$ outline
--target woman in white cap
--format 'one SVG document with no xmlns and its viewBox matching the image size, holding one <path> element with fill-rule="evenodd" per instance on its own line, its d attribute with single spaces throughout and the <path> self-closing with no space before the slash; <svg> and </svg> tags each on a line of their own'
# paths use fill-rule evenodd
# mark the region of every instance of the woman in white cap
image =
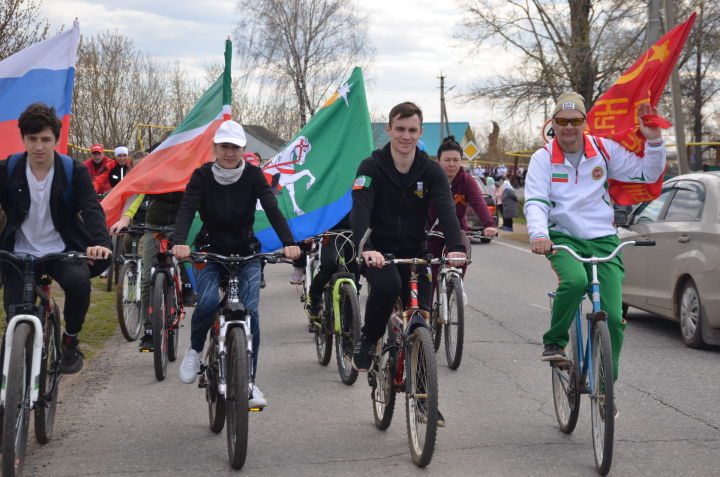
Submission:
<svg viewBox="0 0 720 477">
<path fill-rule="evenodd" d="M 270 222 L 284 246 L 283 253 L 293 260 L 301 254 L 286 220 L 280 211 L 275 197 L 260 168 L 244 161 L 243 156 L 246 137 L 241 125 L 231 120 L 223 122 L 215 134 L 213 149 L 216 159 L 195 170 L 188 184 L 177 216 L 173 237 L 173 252 L 178 259 L 189 257 L 190 248 L 187 242 L 188 234 L 195 213 L 199 210 L 203 225 L 195 240 L 195 246 L 199 250 L 228 255 L 233 254 L 248 255 L 259 250 L 259 243 L 253 233 L 253 227 L 256 204 L 259 200 Z M 198 304 L 192 316 L 191 329 L 191 346 L 186 353 L 179 370 L 180 380 L 185 383 L 194 383 L 200 369 L 200 356 L 216 310 L 220 303 L 218 291 L 222 271 L 219 265 L 207 262 L 197 273 Z M 251 312 L 251 333 L 253 337 L 253 374 L 255 374 L 260 340 L 258 313 L 260 282 L 260 263 L 255 261 L 245 265 L 239 273 L 240 287 L 240 299 Z M 267 403 L 259 389 L 255 386 L 249 403 L 251 407 L 264 407 Z"/>
<path fill-rule="evenodd" d="M 129 161 L 129 151 L 127 147 L 123 146 L 119 146 L 114 149 L 114 164 L 109 172 L 109 181 L 111 186 L 114 187 L 123 179 L 132 168 L 132 162 Z"/>
</svg>

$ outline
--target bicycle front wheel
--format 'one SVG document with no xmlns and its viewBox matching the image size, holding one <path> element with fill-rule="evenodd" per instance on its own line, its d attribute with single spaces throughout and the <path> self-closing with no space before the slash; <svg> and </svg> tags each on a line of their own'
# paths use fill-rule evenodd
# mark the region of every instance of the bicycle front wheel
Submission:
<svg viewBox="0 0 720 477">
<path fill-rule="evenodd" d="M 347 283 L 343 283 L 340 288 L 340 323 L 341 329 L 335 340 L 336 356 L 337 365 L 341 380 L 345 384 L 350 385 L 354 384 L 358 376 L 358 372 L 352 367 L 352 357 L 355 344 L 359 341 L 361 332 L 361 317 L 357 293 L 354 288 Z"/>
<path fill-rule="evenodd" d="M 406 360 L 406 411 L 407 433 L 413 462 L 420 467 L 425 467 L 430 463 L 434 450 L 436 437 L 438 414 L 438 385 L 436 363 L 430 332 L 425 327 L 417 327 L 409 337 L 409 348 Z"/>
<path fill-rule="evenodd" d="M 45 317 L 43 351 L 41 365 L 39 387 L 39 398 L 35 408 L 34 428 L 37 442 L 41 444 L 48 443 L 52 435 L 58 399 L 61 371 L 60 366 L 60 313 L 57 304 L 53 303 L 52 312 Z"/>
<path fill-rule="evenodd" d="M 231 328 L 228 335 L 227 404 L 227 433 L 228 455 L 231 466 L 235 469 L 241 469 L 245 464 L 247 453 L 249 408 L 248 404 L 249 396 L 249 370 L 246 335 L 244 329 L 238 326 Z"/>
<path fill-rule="evenodd" d="M 168 335 L 167 322 L 169 311 L 167 307 L 166 295 L 168 292 L 167 288 L 168 284 L 164 273 L 157 273 L 154 278 L 151 291 L 150 300 L 150 315 L 152 324 L 153 342 L 154 368 L 156 379 L 161 381 L 165 379 L 166 375 L 168 359 Z"/>
<path fill-rule="evenodd" d="M 605 321 L 596 321 L 592 327 L 592 383 L 591 406 L 591 420 L 594 452 L 597 471 L 602 475 L 606 475 L 611 468 L 614 438 L 614 395 L 613 362 L 609 330 Z"/>
<path fill-rule="evenodd" d="M 444 325 L 445 331 L 445 352 L 448 365 L 451 369 L 456 370 L 459 366 L 461 362 L 464 343 L 464 302 L 462 282 L 460 276 L 452 274 L 449 279 L 446 287 L 447 313 L 446 320 Z"/>
<path fill-rule="evenodd" d="M 205 390 L 208 407 L 208 413 L 210 428 L 212 432 L 217 433 L 221 432 L 225 424 L 226 404 L 225 397 L 220 394 L 218 389 L 219 381 L 219 362 L 217 354 L 217 344 L 215 336 L 211 336 L 206 356 L 205 375 L 207 381 Z"/>
<path fill-rule="evenodd" d="M 313 330 L 316 352 L 319 363 L 324 366 L 328 365 L 332 356 L 333 330 L 329 325 L 332 317 L 332 302 L 327 291 L 323 293 L 323 302 L 319 320 L 315 322 Z"/>
<path fill-rule="evenodd" d="M 137 285 L 139 265 L 136 261 L 131 261 L 123 264 L 120 270 L 118 280 L 118 286 L 116 292 L 116 307 L 120 328 L 125 339 L 129 341 L 134 341 L 138 339 L 142 330 L 142 323 L 140 315 L 140 297 L 138 293 L 139 289 Z"/>
<path fill-rule="evenodd" d="M 22 475 L 25 459 L 29 421 L 31 410 L 30 400 L 31 386 L 31 367 L 33 332 L 30 324 L 23 322 L 16 326 L 13 338 L 11 354 L 4 359 L 10 359 L 6 388 L 6 396 L 4 412 L 2 435 L 2 463 L 3 471 L 2 475 L 6 477 Z"/>
<path fill-rule="evenodd" d="M 561 432 L 568 434 L 573 432 L 576 426 L 580 407 L 580 395 L 578 384 L 580 368 L 577 335 L 577 321 L 574 320 L 569 330 L 569 340 L 565 350 L 568 361 L 558 363 L 551 368 L 552 374 L 552 385 L 554 405 L 557 419 Z"/>
</svg>

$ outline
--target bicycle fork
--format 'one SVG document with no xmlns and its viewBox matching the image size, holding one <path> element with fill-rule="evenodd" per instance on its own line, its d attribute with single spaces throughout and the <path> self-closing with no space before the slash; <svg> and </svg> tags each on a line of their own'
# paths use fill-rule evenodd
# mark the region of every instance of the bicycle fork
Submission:
<svg viewBox="0 0 720 477">
<path fill-rule="evenodd" d="M 34 331 L 33 338 L 33 350 L 31 368 L 31 382 L 30 403 L 31 407 L 37 402 L 39 394 L 39 383 L 43 344 L 43 329 L 41 321 L 37 316 L 25 314 L 21 314 L 13 317 L 8 324 L 5 335 L 4 359 L 2 373 L 2 385 L 0 388 L 0 405 L 4 406 L 6 399 L 6 387 L 8 378 L 12 345 L 15 329 L 20 322 L 29 322 Z"/>
</svg>

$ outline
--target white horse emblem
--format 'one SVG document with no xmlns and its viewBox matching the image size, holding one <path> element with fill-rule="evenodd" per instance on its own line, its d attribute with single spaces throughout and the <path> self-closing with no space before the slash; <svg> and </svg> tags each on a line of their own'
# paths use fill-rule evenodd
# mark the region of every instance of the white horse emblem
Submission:
<svg viewBox="0 0 720 477">
<path fill-rule="evenodd" d="M 309 177 L 306 187 L 308 191 L 316 179 L 309 170 L 295 171 L 295 165 L 303 165 L 307 156 L 312 148 L 311 144 L 305 136 L 300 136 L 294 141 L 282 152 L 270 160 L 268 164 L 263 167 L 263 172 L 276 195 L 280 193 L 283 188 L 287 189 L 295 214 L 300 215 L 304 214 L 304 210 L 300 209 L 296 202 L 294 189 L 295 183 L 304 177 Z"/>
</svg>

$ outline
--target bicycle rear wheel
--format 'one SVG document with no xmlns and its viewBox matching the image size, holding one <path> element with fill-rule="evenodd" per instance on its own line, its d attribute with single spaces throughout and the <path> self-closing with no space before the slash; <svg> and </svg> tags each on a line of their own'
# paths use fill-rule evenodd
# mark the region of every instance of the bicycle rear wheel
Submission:
<svg viewBox="0 0 720 477">
<path fill-rule="evenodd" d="M 418 467 L 423 467 L 429 464 L 433 455 L 436 437 L 438 414 L 438 387 L 436 361 L 430 333 L 426 328 L 418 326 L 409 337 L 409 348 L 406 363 L 407 369 L 406 374 L 408 381 L 406 385 L 406 416 L 408 440 L 413 461 Z"/>
<path fill-rule="evenodd" d="M 247 453 L 249 408 L 248 404 L 249 396 L 249 379 L 248 374 L 249 370 L 246 335 L 244 329 L 239 326 L 235 326 L 228 332 L 227 405 L 227 433 L 228 455 L 231 466 L 235 469 L 241 469 L 245 464 Z"/>
<path fill-rule="evenodd" d="M 57 304 L 53 303 L 52 312 L 45 317 L 42 358 L 41 363 L 39 387 L 39 398 L 35 408 L 34 428 L 37 442 L 41 444 L 48 443 L 52 435 L 57 406 L 61 374 L 60 355 L 61 346 L 60 337 L 60 313 Z"/>
<path fill-rule="evenodd" d="M 373 410 L 375 425 L 382 430 L 386 430 L 390 425 L 392 420 L 396 399 L 396 390 L 394 386 L 394 378 L 396 369 L 397 357 L 397 349 L 395 343 L 395 334 L 392 330 L 389 324 L 387 332 L 383 339 L 379 340 L 376 347 L 375 360 L 374 368 L 368 374 L 368 378 L 372 389 L 371 394 L 373 402 Z"/>
<path fill-rule="evenodd" d="M 358 372 L 352 367 L 352 357 L 355 344 L 359 341 L 361 333 L 361 317 L 357 293 L 354 288 L 347 283 L 343 283 L 340 288 L 340 320 L 341 330 L 339 335 L 335 337 L 336 358 L 338 369 L 341 379 L 344 384 L 350 385 L 354 384 L 358 376 Z"/>
<path fill-rule="evenodd" d="M 554 405 L 557 419 L 561 432 L 568 434 L 573 432 L 577 423 L 580 406 L 580 395 L 578 384 L 580 364 L 579 359 L 577 335 L 577 321 L 574 319 L 569 331 L 569 340 L 565 350 L 568 361 L 559 363 L 552 367 L 552 385 Z"/>
<path fill-rule="evenodd" d="M 165 379 L 167 370 L 168 356 L 168 336 L 167 321 L 169 312 L 166 297 L 168 284 L 164 273 L 156 273 L 151 291 L 150 302 L 150 315 L 152 324 L 153 338 L 153 346 L 154 368 L 156 379 L 161 381 Z"/>
<path fill-rule="evenodd" d="M 464 343 L 464 303 L 463 290 L 461 278 L 457 275 L 452 274 L 449 277 L 446 288 L 447 306 L 447 314 L 445 324 L 445 352 L 448 365 L 451 369 L 456 370 L 459 366 L 461 362 Z"/>
<path fill-rule="evenodd" d="M 137 285 L 138 277 L 138 263 L 135 261 L 130 261 L 123 264 L 120 270 L 118 280 L 118 286 L 116 292 L 116 307 L 120 328 L 125 339 L 129 341 L 134 341 L 138 339 L 142 330 L 142 321 L 140 317 L 140 298 Z"/>
<path fill-rule="evenodd" d="M 321 365 L 326 366 L 330 361 L 332 354 L 333 334 L 333 329 L 327 325 L 332 320 L 332 302 L 328 291 L 324 291 L 323 296 L 320 318 L 318 323 L 316 323 L 313 329 L 314 339 L 318 361 Z"/>
<path fill-rule="evenodd" d="M 6 396 L 2 434 L 2 458 L 3 476 L 8 477 L 21 475 L 24 467 L 30 414 L 31 410 L 30 401 L 31 385 L 31 367 L 33 332 L 31 325 L 23 321 L 16 326 L 13 338 L 11 354 L 4 359 L 10 359 L 6 388 Z"/>
<path fill-rule="evenodd" d="M 218 389 L 219 379 L 219 363 L 217 353 L 217 343 L 216 338 L 213 334 L 210 339 L 206 356 L 206 361 L 205 372 L 207 381 L 205 391 L 208 404 L 208 413 L 210 428 L 212 432 L 217 433 L 221 432 L 225 424 L 226 406 L 226 402 L 225 397 L 220 394 Z"/>
<path fill-rule="evenodd" d="M 611 352 L 611 345 L 609 332 L 606 321 L 596 321 L 592 327 L 592 372 L 593 384 L 591 398 L 591 420 L 594 452 L 597 471 L 602 475 L 606 475 L 609 471 L 612 463 L 614 436 L 614 399 L 613 360 Z"/>
</svg>

